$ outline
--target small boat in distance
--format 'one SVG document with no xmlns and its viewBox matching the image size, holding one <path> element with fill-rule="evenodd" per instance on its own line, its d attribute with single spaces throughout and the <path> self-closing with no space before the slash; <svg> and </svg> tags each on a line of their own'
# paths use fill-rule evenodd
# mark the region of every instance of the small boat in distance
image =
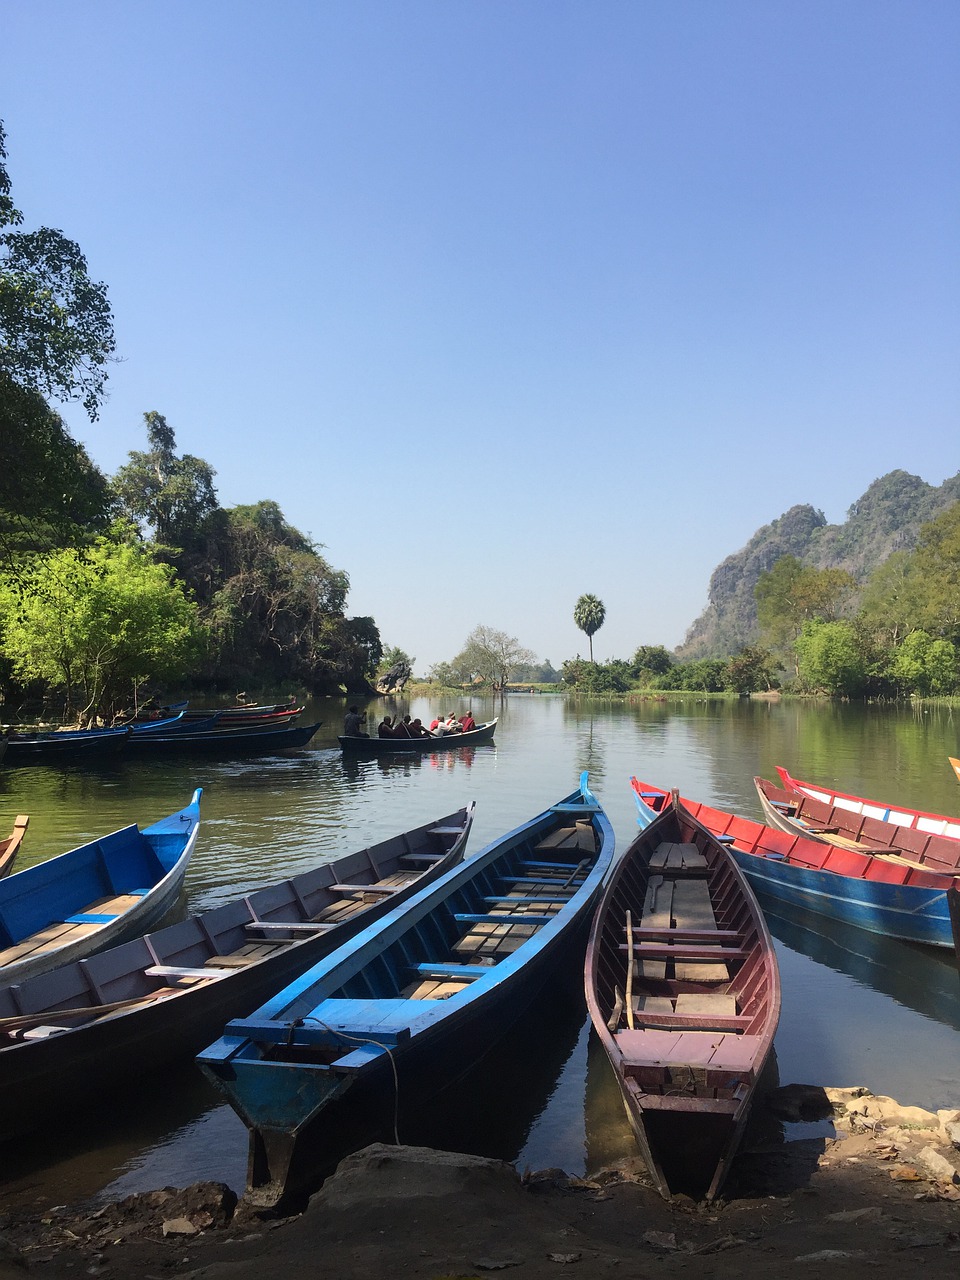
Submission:
<svg viewBox="0 0 960 1280">
<path fill-rule="evenodd" d="M 581 788 L 486 847 L 309 970 L 248 1017 L 229 1022 L 223 1036 L 197 1059 L 250 1129 L 247 1197 L 258 1205 L 276 1205 L 288 1190 L 295 1151 L 309 1145 L 330 1118 L 328 1108 L 347 1097 L 375 1108 L 383 1097 L 411 1098 L 461 1077 L 534 1001 L 564 955 L 580 943 L 614 854 L 613 830 L 582 775 Z"/>
<path fill-rule="evenodd" d="M 464 732 L 414 738 L 387 738 L 340 735 L 338 740 L 344 755 L 369 755 L 391 753 L 415 754 L 457 748 L 492 741 L 499 718 L 478 725 L 475 729 Z"/>
<path fill-rule="evenodd" d="M 755 891 L 784 902 L 875 933 L 940 947 L 954 946 L 945 891 L 957 881 L 954 875 L 923 870 L 904 859 L 843 848 L 785 832 L 682 797 L 681 802 L 696 820 L 727 844 Z M 666 790 L 631 779 L 642 821 L 647 808 L 659 812 L 669 798 Z"/>
<path fill-rule="evenodd" d="M 10 836 L 4 839 L 0 839 L 0 879 L 10 874 L 24 837 L 29 821 L 29 815 L 18 815 L 15 820 L 13 829 Z"/>
<path fill-rule="evenodd" d="M 0 880 L 0 982 L 11 984 L 108 947 L 143 932 L 162 917 L 178 898 L 199 828 L 199 805 L 202 789 L 197 789 L 187 807 L 143 829 L 133 824 Z"/>
<path fill-rule="evenodd" d="M 960 875 L 960 841 L 946 836 L 931 834 L 919 828 L 902 826 L 895 822 L 883 821 L 863 813 L 852 813 L 842 806 L 828 804 L 802 791 L 783 788 L 756 776 L 754 782 L 767 824 L 791 834 L 803 836 L 842 848 L 889 858 L 896 858 L 907 864 L 933 872 Z"/>
<path fill-rule="evenodd" d="M 928 834 L 960 840 L 960 819 L 866 799 L 796 779 L 784 767 L 776 766 L 776 770 L 785 789 L 802 792 L 831 808 L 889 823 Z"/>
<path fill-rule="evenodd" d="M 618 861 L 597 908 L 587 949 L 584 984 L 591 1021 L 614 1070 L 632 1128 L 658 1191 L 667 1199 L 678 1192 L 711 1201 L 720 1191 L 740 1142 L 759 1077 L 773 1045 L 781 1004 L 779 973 L 771 937 L 751 889 L 729 851 L 685 810 L 674 792 Z"/>
<path fill-rule="evenodd" d="M 200 1051 L 232 1017 L 244 1015 L 307 968 L 461 861 L 475 811 L 472 803 L 464 809 L 249 894 L 237 900 L 12 986 L 0 986 L 0 1133 L 7 1136 L 29 1130 L 57 1112 L 80 1112 L 91 1101 L 115 1098 L 117 1089 Z"/>
</svg>

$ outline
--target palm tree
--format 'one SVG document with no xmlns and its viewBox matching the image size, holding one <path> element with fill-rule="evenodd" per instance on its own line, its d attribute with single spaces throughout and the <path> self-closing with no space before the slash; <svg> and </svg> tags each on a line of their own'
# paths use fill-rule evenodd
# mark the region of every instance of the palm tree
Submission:
<svg viewBox="0 0 960 1280">
<path fill-rule="evenodd" d="M 602 601 L 594 595 L 584 593 L 576 602 L 573 615 L 576 626 L 588 636 L 590 650 L 590 661 L 593 662 L 592 638 L 596 631 L 602 626 L 605 619 L 605 607 Z"/>
</svg>

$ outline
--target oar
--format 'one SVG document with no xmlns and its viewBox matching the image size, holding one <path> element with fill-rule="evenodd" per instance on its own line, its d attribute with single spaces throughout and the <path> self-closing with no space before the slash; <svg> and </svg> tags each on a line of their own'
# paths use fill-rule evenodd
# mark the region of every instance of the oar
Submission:
<svg viewBox="0 0 960 1280">
<path fill-rule="evenodd" d="M 163 988 L 140 997 L 107 1003 L 91 1007 L 78 1007 L 66 1009 L 53 1009 L 27 1015 L 17 1015 L 0 1018 L 0 1032 L 9 1032 L 57 1022 L 67 1018 L 91 1015 L 98 1016 L 151 1001 L 162 994 L 168 994 L 167 988 Z"/>
</svg>

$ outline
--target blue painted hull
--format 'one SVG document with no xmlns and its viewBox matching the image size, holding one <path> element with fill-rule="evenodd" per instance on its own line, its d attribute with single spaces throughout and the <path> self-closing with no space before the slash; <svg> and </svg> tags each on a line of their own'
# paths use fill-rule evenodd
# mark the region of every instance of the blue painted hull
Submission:
<svg viewBox="0 0 960 1280">
<path fill-rule="evenodd" d="M 748 853 L 731 845 L 732 853 L 755 889 L 790 905 L 807 909 L 820 915 L 876 933 L 935 946 L 953 947 L 953 939 L 946 895 L 944 890 L 863 880 L 802 867 Z"/>
<path fill-rule="evenodd" d="M 296 1144 L 315 1140 L 323 1130 L 328 1106 L 349 1095 L 376 1097 L 397 1086 L 404 1092 L 438 1076 L 445 1082 L 474 1063 L 527 1007 L 569 949 L 585 942 L 587 924 L 612 863 L 615 842 L 609 822 L 583 781 L 580 791 L 478 853 L 309 971 L 250 1017 L 229 1024 L 223 1038 L 200 1055 L 199 1061 L 252 1131 L 247 1193 L 260 1204 L 275 1204 L 286 1194 Z M 554 913 L 525 906 L 512 925 L 536 931 L 512 938 L 516 949 L 499 957 L 497 943 L 485 965 L 479 947 L 466 961 L 458 951 L 465 939 L 506 916 L 489 914 L 499 891 L 548 865 L 535 850 L 547 837 L 574 822 L 577 814 L 591 826 L 593 848 L 588 857 L 569 849 L 565 868 L 576 873 L 563 888 L 566 894 L 547 899 L 542 888 L 531 902 L 554 902 Z M 439 997 L 410 993 L 421 980 L 443 982 L 446 971 L 453 990 Z"/>
</svg>

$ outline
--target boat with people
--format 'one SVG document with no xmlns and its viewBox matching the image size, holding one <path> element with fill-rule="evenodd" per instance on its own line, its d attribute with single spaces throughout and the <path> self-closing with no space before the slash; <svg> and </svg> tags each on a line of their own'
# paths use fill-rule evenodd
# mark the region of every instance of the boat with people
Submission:
<svg viewBox="0 0 960 1280">
<path fill-rule="evenodd" d="M 0 879 L 10 874 L 24 837 L 29 821 L 29 815 L 17 815 L 10 836 L 0 840 Z"/>
<path fill-rule="evenodd" d="M 843 806 L 822 801 L 803 791 L 782 787 L 756 776 L 754 782 L 767 824 L 791 834 L 804 836 L 855 851 L 893 856 L 925 870 L 960 875 L 960 841 L 944 835 L 933 834 L 917 826 L 910 827 L 876 818 L 865 812 L 852 812 Z"/>
<path fill-rule="evenodd" d="M 896 855 L 848 849 L 779 830 L 681 796 L 681 802 L 701 824 L 728 845 L 755 891 L 856 927 L 902 939 L 940 947 L 953 947 L 946 891 L 956 883 L 957 875 L 923 869 Z M 631 783 L 642 819 L 647 808 L 659 812 L 670 794 L 658 786 L 632 779 Z"/>
<path fill-rule="evenodd" d="M 728 849 L 689 813 L 673 792 L 618 860 L 598 905 L 588 942 L 585 967 L 586 998 L 592 1025 L 611 1063 L 636 1140 L 658 1191 L 667 1199 L 679 1192 L 711 1201 L 721 1189 L 739 1145 L 761 1073 L 772 1048 L 781 1004 L 779 973 L 770 932 L 747 881 Z"/>
<path fill-rule="evenodd" d="M 775 766 L 784 788 L 789 791 L 801 792 L 834 810 L 837 816 L 844 813 L 895 825 L 907 830 L 960 840 L 960 818 L 952 817 L 871 800 L 794 778 L 786 768 Z"/>
<path fill-rule="evenodd" d="M 115 1096 L 116 1089 L 199 1052 L 231 1018 L 244 1015 L 313 964 L 461 861 L 475 813 L 473 802 L 462 809 L 128 942 L 0 989 L 0 1132 L 8 1136 L 34 1128 L 53 1114 Z"/>
<path fill-rule="evenodd" d="M 257 1205 L 276 1205 L 296 1183 L 295 1152 L 309 1162 L 332 1107 L 348 1100 L 371 1107 L 450 1083 L 477 1061 L 535 1000 L 562 958 L 582 940 L 615 851 L 612 827 L 582 775 L 579 789 L 499 838 L 313 967 L 248 1016 L 229 1022 L 221 1038 L 198 1055 L 200 1064 L 223 1092 L 250 1130 L 247 1198 Z"/>
<path fill-rule="evenodd" d="M 413 754 L 451 749 L 492 741 L 496 730 L 498 718 L 477 725 L 474 729 L 457 732 L 446 732 L 441 735 L 436 735 L 427 731 L 425 736 L 414 737 L 339 735 L 338 740 L 344 755 L 374 755 L 390 753 L 406 753 Z"/>
<path fill-rule="evenodd" d="M 0 982 L 12 984 L 106 948 L 145 931 L 173 906 L 181 891 L 199 827 L 201 788 L 196 789 L 188 806 L 141 830 L 135 823 L 8 876 L 0 881 Z"/>
</svg>

